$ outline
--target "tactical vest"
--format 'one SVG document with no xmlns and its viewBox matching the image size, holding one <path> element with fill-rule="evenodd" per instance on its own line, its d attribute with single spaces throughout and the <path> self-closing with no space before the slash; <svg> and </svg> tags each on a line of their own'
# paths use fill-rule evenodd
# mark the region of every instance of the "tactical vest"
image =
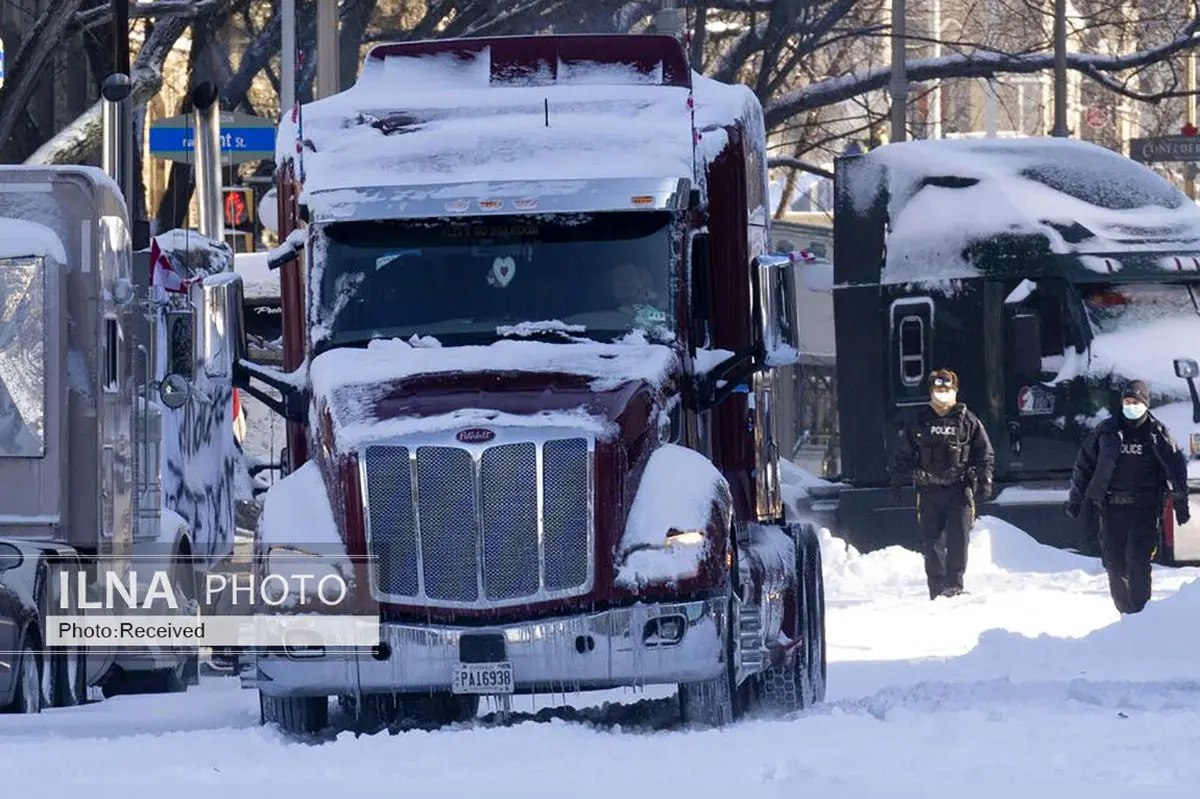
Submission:
<svg viewBox="0 0 1200 799">
<path fill-rule="evenodd" d="M 1110 500 L 1117 504 L 1155 504 L 1158 500 L 1157 496 L 1164 482 L 1162 467 L 1154 450 L 1155 442 L 1151 425 L 1147 423 L 1138 428 L 1124 428 L 1119 435 L 1118 455 L 1112 476 L 1109 482 Z"/>
<path fill-rule="evenodd" d="M 952 485 L 960 482 L 964 479 L 970 452 L 970 424 L 965 410 L 942 417 L 934 415 L 918 425 L 915 432 L 918 455 L 918 462 L 914 472 L 914 480 L 919 485 Z"/>
</svg>

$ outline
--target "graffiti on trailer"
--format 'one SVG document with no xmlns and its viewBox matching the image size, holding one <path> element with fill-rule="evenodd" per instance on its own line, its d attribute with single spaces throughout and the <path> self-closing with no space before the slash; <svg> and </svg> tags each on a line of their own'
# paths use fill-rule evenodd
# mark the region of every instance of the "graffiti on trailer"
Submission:
<svg viewBox="0 0 1200 799">
<path fill-rule="evenodd" d="M 193 554 L 204 557 L 209 565 L 232 553 L 234 533 L 234 506 L 237 473 L 241 460 L 232 432 L 232 387 L 203 380 L 203 368 L 198 368 L 198 382 L 206 382 L 205 390 L 178 410 L 164 410 L 163 441 L 163 503 L 188 521 L 193 542 Z M 167 416 L 175 417 L 175 424 L 167 424 Z"/>
<path fill-rule="evenodd" d="M 203 558 L 208 566 L 233 553 L 235 524 L 234 509 L 240 472 L 247 467 L 233 434 L 232 384 L 228 378 L 214 379 L 207 375 L 204 362 L 192 362 L 191 300 L 186 292 L 168 292 L 160 288 L 155 297 L 158 321 L 156 377 L 160 380 L 173 370 L 190 378 L 193 388 L 189 401 L 177 409 L 162 408 L 162 504 L 177 513 L 189 524 L 193 555 Z M 192 280 L 232 269 L 232 258 L 228 248 L 191 232 L 185 247 L 175 247 L 159 242 L 172 268 L 185 273 L 181 277 Z"/>
</svg>

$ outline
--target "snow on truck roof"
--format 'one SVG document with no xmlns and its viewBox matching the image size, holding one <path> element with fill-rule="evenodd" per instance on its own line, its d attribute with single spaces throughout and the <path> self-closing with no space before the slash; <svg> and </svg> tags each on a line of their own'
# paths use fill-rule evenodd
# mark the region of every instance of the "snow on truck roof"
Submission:
<svg viewBox="0 0 1200 799">
<path fill-rule="evenodd" d="M 68 264 L 66 250 L 60 237 L 49 227 L 40 223 L 27 220 L 0 216 L 0 258 L 44 257 L 52 259 L 62 265 Z"/>
<path fill-rule="evenodd" d="M 1053 254 L 1078 254 L 1084 267 L 1101 272 L 1119 271 L 1121 253 L 1200 251 L 1200 209 L 1175 187 L 1145 167 L 1113 151 L 1078 140 L 1051 138 L 914 141 L 887 145 L 861 156 L 867 169 L 857 171 L 847 187 L 857 211 L 864 212 L 885 187 L 890 224 L 883 283 L 976 276 L 980 273 L 963 252 L 968 245 L 1002 234 L 1044 234 Z M 1174 258 L 1166 258 L 1161 268 L 1175 269 Z"/>
<path fill-rule="evenodd" d="M 348 90 L 302 107 L 298 123 L 307 146 L 302 156 L 306 202 L 316 193 L 386 187 L 443 187 L 438 197 L 450 200 L 454 184 L 463 185 L 463 196 L 475 196 L 498 182 L 592 181 L 596 180 L 693 178 L 695 161 L 710 160 L 725 144 L 721 132 L 702 137 L 694 155 L 689 95 L 694 93 L 696 128 L 740 120 L 761 137 L 761 108 L 749 87 L 719 83 L 689 71 L 678 47 L 669 37 L 644 36 L 631 42 L 602 36 L 527 37 L 516 37 L 378 46 L 368 54 L 359 81 Z M 282 162 L 296 155 L 297 125 L 286 113 L 277 138 L 277 159 Z"/>
</svg>

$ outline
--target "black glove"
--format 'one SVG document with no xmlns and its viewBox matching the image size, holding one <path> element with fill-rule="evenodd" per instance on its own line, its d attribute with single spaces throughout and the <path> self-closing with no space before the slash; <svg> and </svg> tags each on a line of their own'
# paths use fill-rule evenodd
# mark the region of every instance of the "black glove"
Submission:
<svg viewBox="0 0 1200 799">
<path fill-rule="evenodd" d="M 1177 524 L 1181 526 L 1187 524 L 1190 518 L 1190 510 L 1186 498 L 1183 502 L 1175 503 L 1174 508 L 1175 516 Z"/>
<path fill-rule="evenodd" d="M 1078 519 L 1082 510 L 1082 504 L 1077 501 L 1073 502 L 1068 502 L 1065 508 L 1066 515 L 1073 520 Z"/>
<path fill-rule="evenodd" d="M 992 482 L 988 480 L 984 480 L 976 483 L 974 494 L 977 502 L 986 502 L 992 498 L 993 494 L 993 487 Z"/>
</svg>

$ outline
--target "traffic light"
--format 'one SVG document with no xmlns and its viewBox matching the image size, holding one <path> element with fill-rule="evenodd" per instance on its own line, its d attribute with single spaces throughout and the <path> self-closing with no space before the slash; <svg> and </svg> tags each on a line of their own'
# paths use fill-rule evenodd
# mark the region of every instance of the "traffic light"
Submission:
<svg viewBox="0 0 1200 799">
<path fill-rule="evenodd" d="M 246 187 L 224 187 L 223 192 L 224 228 L 227 233 L 244 233 L 253 235 L 256 231 L 254 214 L 255 208 L 254 194 L 253 189 Z"/>
</svg>

